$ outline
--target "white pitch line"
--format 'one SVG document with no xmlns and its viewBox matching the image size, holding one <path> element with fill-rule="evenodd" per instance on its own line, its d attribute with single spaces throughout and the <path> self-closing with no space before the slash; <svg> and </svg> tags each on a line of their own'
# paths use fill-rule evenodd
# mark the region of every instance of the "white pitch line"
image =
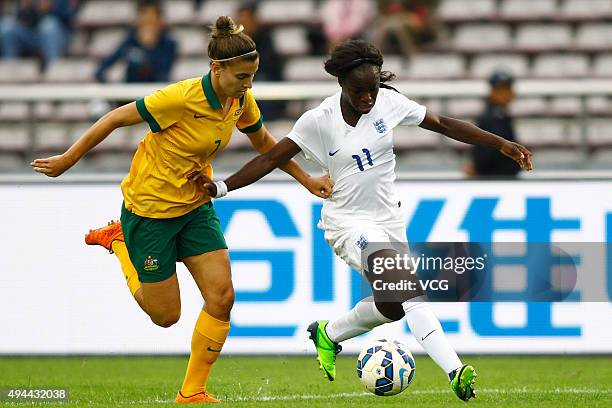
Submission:
<svg viewBox="0 0 612 408">
<path fill-rule="evenodd" d="M 352 393 L 318 394 L 289 395 L 285 396 L 261 396 L 220 398 L 226 402 L 265 402 L 286 401 L 313 400 L 335 398 L 359 398 L 368 397 L 376 398 L 373 394 L 365 392 L 356 392 Z M 612 394 L 612 388 L 608 389 L 572 388 L 532 389 L 526 388 L 521 388 L 501 389 L 497 388 L 483 389 L 477 389 L 478 395 L 505 394 Z M 433 389 L 429 390 L 421 390 L 407 391 L 408 394 L 423 395 L 440 395 L 447 394 L 452 396 L 452 391 L 448 389 Z M 151 400 L 129 401 L 122 402 L 122 404 L 154 404 L 171 403 L 175 400 L 168 400 L 155 399 Z M 94 405 L 98 402 L 90 401 Z"/>
</svg>

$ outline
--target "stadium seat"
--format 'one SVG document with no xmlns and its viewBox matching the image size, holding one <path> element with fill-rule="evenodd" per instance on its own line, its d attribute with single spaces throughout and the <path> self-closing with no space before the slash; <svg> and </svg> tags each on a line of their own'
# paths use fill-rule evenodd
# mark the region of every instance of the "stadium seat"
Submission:
<svg viewBox="0 0 612 408">
<path fill-rule="evenodd" d="M 551 99 L 549 106 L 549 113 L 553 115 L 566 116 L 576 116 L 581 114 L 582 107 L 582 103 L 579 97 L 556 97 Z"/>
<path fill-rule="evenodd" d="M 209 25 L 214 23 L 218 16 L 224 15 L 235 16 L 239 2 L 236 0 L 208 0 L 204 1 L 197 16 L 197 20 L 202 23 Z"/>
<path fill-rule="evenodd" d="M 518 141 L 529 146 L 561 146 L 568 145 L 571 138 L 568 126 L 569 121 L 549 119 L 536 119 L 526 118 L 524 119 L 518 119 L 515 121 L 517 137 Z"/>
<path fill-rule="evenodd" d="M 413 152 L 409 151 L 402 155 L 397 157 L 398 168 L 404 169 L 404 171 L 433 171 L 437 172 L 442 171 L 454 171 L 461 167 L 461 158 L 456 155 L 450 148 L 437 148 L 432 150 L 416 151 Z"/>
<path fill-rule="evenodd" d="M 560 50 L 566 51 L 572 44 L 572 32 L 570 26 L 563 24 L 527 24 L 519 27 L 516 36 L 515 47 L 522 51 L 528 52 L 533 51 Z"/>
<path fill-rule="evenodd" d="M 456 31 L 453 41 L 454 46 L 458 51 L 472 52 L 477 51 L 481 52 L 485 51 L 506 50 L 511 44 L 510 30 L 508 26 L 500 24 L 466 24 L 460 26 Z"/>
<path fill-rule="evenodd" d="M 579 54 L 546 54 L 535 58 L 532 76 L 540 78 L 577 78 L 589 76 L 590 67 L 588 59 L 585 55 Z"/>
<path fill-rule="evenodd" d="M 128 134 L 131 130 L 129 128 L 123 127 L 114 130 L 105 140 L 92 149 L 92 153 L 97 153 L 111 151 L 117 151 L 119 152 L 128 150 L 128 142 L 127 144 Z M 82 133 L 85 128 L 85 124 L 77 127 L 73 134 L 72 132 L 72 137 L 80 137 L 78 132 Z"/>
<path fill-rule="evenodd" d="M 394 129 L 393 142 L 395 150 L 400 152 L 402 151 L 418 149 L 433 149 L 440 145 L 440 136 L 432 132 L 430 132 L 415 126 L 400 126 Z"/>
<path fill-rule="evenodd" d="M 588 142 L 590 146 L 612 146 L 612 122 L 608 119 L 590 119 L 587 126 Z"/>
<path fill-rule="evenodd" d="M 15 60 L 0 60 L 0 82 L 5 83 L 15 83 L 38 82 L 40 79 L 39 63 L 32 59 L 17 59 Z"/>
<path fill-rule="evenodd" d="M 56 108 L 56 104 L 52 102 L 45 101 L 43 102 L 38 102 L 34 104 L 34 117 L 38 120 L 45 120 L 50 118 L 55 115 Z"/>
<path fill-rule="evenodd" d="M 576 34 L 575 45 L 579 49 L 589 51 L 589 50 L 604 51 L 612 51 L 612 26 L 607 23 L 599 23 L 597 24 L 584 24 L 580 26 Z"/>
<path fill-rule="evenodd" d="M 483 20 L 493 18 L 496 12 L 496 5 L 495 0 L 444 0 L 440 5 L 438 11 L 438 15 L 441 20 L 447 22 L 460 21 Z"/>
<path fill-rule="evenodd" d="M 90 82 L 94 80 L 94 75 L 97 63 L 92 60 L 86 59 L 61 59 L 51 63 L 44 74 L 44 78 L 46 82 L 70 83 L 81 82 Z"/>
<path fill-rule="evenodd" d="M 100 152 L 86 158 L 87 167 L 96 172 L 115 172 L 126 173 L 129 169 L 132 161 L 133 153 L 111 151 L 107 152 Z"/>
<path fill-rule="evenodd" d="M 592 96 L 587 98 L 587 110 L 590 114 L 597 115 L 601 115 L 612 116 L 612 102 L 609 97 L 605 96 Z"/>
<path fill-rule="evenodd" d="M 55 118 L 61 121 L 82 121 L 89 120 L 90 116 L 90 113 L 87 102 L 77 102 L 64 102 L 60 103 L 56 109 Z"/>
<path fill-rule="evenodd" d="M 126 30 L 122 28 L 106 28 L 102 29 L 94 30 L 91 41 L 88 47 L 87 47 L 89 55 L 98 58 L 107 57 L 117 49 L 127 34 Z"/>
<path fill-rule="evenodd" d="M 178 44 L 178 54 L 181 56 L 185 56 L 202 57 L 207 56 L 208 38 L 206 31 L 204 29 L 196 28 L 173 28 L 171 34 Z"/>
<path fill-rule="evenodd" d="M 307 38 L 307 34 L 305 28 L 300 26 L 289 26 L 287 27 L 279 27 L 273 30 L 272 35 L 273 44 L 278 53 L 284 56 L 292 56 L 309 54 L 310 46 Z"/>
<path fill-rule="evenodd" d="M 258 16 L 262 24 L 314 23 L 318 20 L 318 11 L 316 10 L 314 1 L 310 0 L 262 0 L 258 9 Z"/>
<path fill-rule="evenodd" d="M 285 65 L 284 70 L 285 74 L 284 75 L 285 79 L 290 81 L 293 80 L 297 81 L 310 80 L 328 80 L 332 79 L 330 75 L 324 71 L 323 66 L 324 61 L 322 57 L 297 57 L 289 60 Z"/>
<path fill-rule="evenodd" d="M 115 25 L 129 25 L 133 24 L 136 18 L 136 2 L 132 1 L 108 0 L 90 0 L 84 3 L 76 18 L 78 26 L 96 26 L 105 27 Z"/>
<path fill-rule="evenodd" d="M 467 119 L 467 118 L 472 119 L 479 115 L 484 109 L 485 105 L 483 99 L 479 98 L 454 98 L 448 101 L 448 113 L 450 116 Z"/>
<path fill-rule="evenodd" d="M 496 69 L 503 68 L 509 70 L 516 77 L 524 77 L 528 76 L 529 70 L 529 64 L 528 59 L 525 55 L 517 54 L 486 54 L 482 55 L 478 55 L 474 58 L 470 72 L 470 77 L 481 79 L 487 79 Z"/>
<path fill-rule="evenodd" d="M 35 127 L 35 135 L 33 148 L 35 153 L 54 153 L 56 154 L 65 151 L 70 144 L 67 134 L 67 126 L 62 123 L 38 123 Z"/>
<path fill-rule="evenodd" d="M 579 151 L 577 151 L 575 147 L 567 148 L 540 148 L 532 149 L 534 168 L 537 169 L 560 169 L 564 170 L 576 168 L 582 164 L 582 158 Z"/>
<path fill-rule="evenodd" d="M 612 54 L 603 54 L 596 57 L 594 62 L 593 71 L 594 76 L 599 77 L 607 78 L 612 77 Z"/>
<path fill-rule="evenodd" d="M 560 10 L 560 17 L 567 20 L 576 19 L 588 19 L 592 20 L 604 18 L 609 18 L 612 14 L 612 0 L 563 0 Z"/>
<path fill-rule="evenodd" d="M 194 4 L 192 0 L 165 0 L 162 5 L 163 13 L 166 21 L 170 26 L 188 24 L 194 22 L 194 14 L 195 16 Z"/>
<path fill-rule="evenodd" d="M 190 78 L 196 77 L 200 77 L 204 75 L 209 71 L 210 67 L 209 65 L 210 61 L 208 58 L 182 58 L 177 61 L 174 66 L 171 72 L 171 80 L 175 82 Z"/>
<path fill-rule="evenodd" d="M 538 97 L 527 97 L 525 98 L 518 98 L 510 105 L 509 109 L 511 114 L 515 117 L 522 117 L 541 116 L 547 114 L 548 110 L 548 105 L 544 98 Z"/>
<path fill-rule="evenodd" d="M 451 79 L 460 78 L 465 76 L 465 63 L 463 57 L 457 54 L 417 54 L 411 61 L 407 73 L 409 78 L 420 79 Z"/>
<path fill-rule="evenodd" d="M 557 0 L 504 0 L 501 5 L 499 14 L 503 19 L 519 21 L 532 20 L 540 20 L 555 17 L 557 14 Z"/>
<path fill-rule="evenodd" d="M 11 125 L 3 124 L 0 128 L 0 151 L 4 153 L 12 152 L 25 153 L 28 148 L 29 150 L 30 143 L 28 126 L 24 125 Z"/>
<path fill-rule="evenodd" d="M 10 122 L 11 121 L 26 121 L 29 117 L 29 111 L 28 104 L 24 102 L 3 102 L 0 106 L 0 121 Z"/>
</svg>

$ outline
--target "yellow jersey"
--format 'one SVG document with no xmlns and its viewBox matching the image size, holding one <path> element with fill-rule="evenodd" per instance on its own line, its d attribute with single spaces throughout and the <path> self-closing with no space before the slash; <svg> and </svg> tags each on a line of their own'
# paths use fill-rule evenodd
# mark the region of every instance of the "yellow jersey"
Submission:
<svg viewBox="0 0 612 408">
<path fill-rule="evenodd" d="M 218 97 L 214 91 L 209 73 L 203 77 L 188 79 L 168 86 L 136 101 L 138 112 L 151 129 L 140 143 L 132 161 L 130 172 L 121 184 L 126 209 L 139 216 L 151 218 L 174 218 L 185 214 L 211 200 L 195 184 L 187 179 L 187 175 L 196 170 L 204 173 L 212 179 L 213 175 L 212 162 L 229 141 L 235 126 L 244 133 L 256 132 L 262 125 L 261 114 L 250 89 L 241 98 L 232 100 L 230 108 L 225 115 Z"/>
</svg>

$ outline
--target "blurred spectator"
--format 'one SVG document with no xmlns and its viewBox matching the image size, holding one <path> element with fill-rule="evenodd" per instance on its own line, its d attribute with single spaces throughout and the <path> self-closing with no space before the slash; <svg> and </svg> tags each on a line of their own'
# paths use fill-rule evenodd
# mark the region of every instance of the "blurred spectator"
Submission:
<svg viewBox="0 0 612 408">
<path fill-rule="evenodd" d="M 436 13 L 440 0 L 378 0 L 378 16 L 371 32 L 373 44 L 386 53 L 401 53 L 408 59 L 420 46 L 435 40 L 438 30 L 438 24 Z"/>
<path fill-rule="evenodd" d="M 169 34 L 165 26 L 159 1 L 147 0 L 139 3 L 136 27 L 131 29 L 124 40 L 114 53 L 102 60 L 96 72 L 96 80 L 105 82 L 105 72 L 119 60 L 127 60 L 125 82 L 131 83 L 138 82 L 168 82 L 171 69 L 176 58 L 177 48 L 176 42 Z M 193 39 L 197 42 L 201 39 Z"/>
<path fill-rule="evenodd" d="M 329 50 L 333 49 L 338 44 L 349 39 L 357 39 L 361 37 L 367 26 L 372 20 L 374 16 L 374 10 L 372 4 L 369 0 L 327 0 L 322 6 L 321 13 L 323 28 L 327 41 L 327 45 Z"/>
<path fill-rule="evenodd" d="M 485 110 L 477 119 L 477 126 L 484 130 L 488 131 L 511 141 L 515 141 L 516 137 L 513 122 L 508 110 L 508 106 L 515 98 L 513 87 L 514 77 L 506 70 L 496 70 L 489 79 L 491 88 Z M 472 149 L 472 157 L 473 163 L 467 165 L 465 171 L 468 177 L 477 178 L 515 178 L 520 170 L 519 165 L 511 159 L 503 155 L 498 150 L 475 145 Z"/>
<path fill-rule="evenodd" d="M 237 23 L 244 25 L 244 32 L 252 38 L 256 44 L 259 55 L 259 67 L 256 76 L 258 81 L 283 81 L 283 61 L 276 49 L 272 38 L 270 29 L 261 25 L 257 17 L 257 1 L 252 0 L 242 2 L 238 8 Z M 286 103 L 281 101 L 258 101 L 258 103 L 264 119 L 270 120 L 274 120 L 283 116 L 285 111 Z"/>
<path fill-rule="evenodd" d="M 45 64 L 61 57 L 69 45 L 73 20 L 81 0 L 20 0 L 17 4 L 13 15 L 4 17 L 0 23 L 0 37 L 2 41 L 2 58 L 11 59 L 26 56 L 40 56 Z"/>
</svg>

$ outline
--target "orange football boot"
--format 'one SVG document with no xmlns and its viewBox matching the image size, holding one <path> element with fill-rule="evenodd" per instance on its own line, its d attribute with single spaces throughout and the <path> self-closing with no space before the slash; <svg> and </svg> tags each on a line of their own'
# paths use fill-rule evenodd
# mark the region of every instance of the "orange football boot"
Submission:
<svg viewBox="0 0 612 408">
<path fill-rule="evenodd" d="M 122 229 L 121 221 L 110 221 L 107 226 L 96 229 L 91 230 L 86 234 L 85 239 L 85 243 L 89 245 L 98 245 L 102 246 L 106 249 L 111 253 L 113 253 L 112 248 L 112 242 L 116 240 L 124 241 L 124 237 Z"/>
<path fill-rule="evenodd" d="M 210 394 L 206 391 L 202 391 L 188 397 L 184 396 L 180 390 L 174 402 L 181 403 L 218 403 L 221 401 L 215 398 Z"/>
</svg>

